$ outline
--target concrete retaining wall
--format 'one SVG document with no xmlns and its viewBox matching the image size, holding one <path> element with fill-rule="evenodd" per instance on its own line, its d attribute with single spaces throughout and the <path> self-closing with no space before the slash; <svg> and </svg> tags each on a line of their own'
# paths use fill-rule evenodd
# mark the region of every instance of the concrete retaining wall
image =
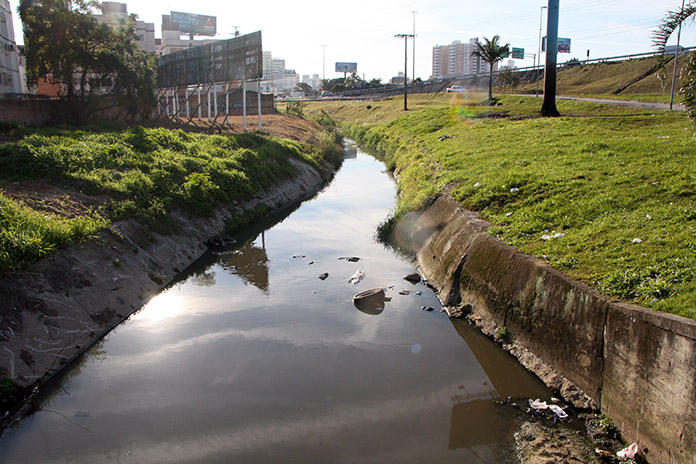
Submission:
<svg viewBox="0 0 696 464">
<path fill-rule="evenodd" d="M 526 367 L 535 372 L 552 388 L 578 407 L 589 408 L 601 407 L 619 426 L 628 442 L 637 441 L 651 463 L 696 463 L 696 321 L 615 302 L 531 256 L 525 255 L 485 233 L 489 225 L 473 213 L 462 210 L 456 201 L 444 194 L 419 219 L 421 226 L 433 231 L 418 253 L 419 265 L 430 282 L 437 288 L 444 305 L 459 307 L 488 334 L 494 334 L 498 328 L 506 327 L 513 341 L 507 347 Z"/>
</svg>

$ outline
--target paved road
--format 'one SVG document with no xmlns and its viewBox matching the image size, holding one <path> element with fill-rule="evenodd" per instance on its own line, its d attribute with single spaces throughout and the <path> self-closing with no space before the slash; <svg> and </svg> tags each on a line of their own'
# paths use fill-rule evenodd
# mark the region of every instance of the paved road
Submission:
<svg viewBox="0 0 696 464">
<path fill-rule="evenodd" d="M 628 100 L 605 99 L 584 97 L 566 96 L 557 96 L 557 99 L 585 101 L 631 107 L 636 108 L 641 108 L 661 110 L 669 110 L 669 104 L 667 103 L 648 102 Z M 677 111 L 685 111 L 685 107 L 680 104 L 674 104 L 673 109 Z"/>
</svg>

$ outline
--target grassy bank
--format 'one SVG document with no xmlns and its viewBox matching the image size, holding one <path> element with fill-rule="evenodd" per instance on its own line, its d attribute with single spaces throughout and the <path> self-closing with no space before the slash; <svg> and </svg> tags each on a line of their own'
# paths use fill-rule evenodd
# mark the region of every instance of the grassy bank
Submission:
<svg viewBox="0 0 696 464">
<path fill-rule="evenodd" d="M 413 108 L 423 107 L 420 111 L 402 112 L 400 99 L 369 104 L 336 102 L 320 107 L 343 121 L 346 134 L 381 153 L 398 176 L 401 197 L 398 213 L 421 208 L 447 187 L 467 209 L 475 210 L 492 223 L 491 233 L 526 252 L 545 259 L 553 266 L 598 288 L 603 293 L 659 310 L 696 318 L 696 157 L 692 128 L 683 114 L 648 111 L 579 102 L 557 102 L 564 118 L 538 119 L 540 99 L 504 96 L 497 107 L 478 106 L 472 99 L 447 100 L 442 96 L 411 97 Z M 373 111 L 380 111 L 381 122 L 367 121 Z"/>
<path fill-rule="evenodd" d="M 116 220 L 134 218 L 159 232 L 166 232 L 177 226 L 169 217 L 173 209 L 199 215 L 209 214 L 220 204 L 247 200 L 279 181 L 295 175 L 289 158 L 299 159 L 318 168 L 325 157 L 335 164 L 340 163 L 341 157 L 330 134 L 321 135 L 316 147 L 297 142 L 254 134 L 211 135 L 187 133 L 179 130 L 136 128 L 124 130 L 67 128 L 35 131 L 16 141 L 0 145 L 0 201 L 0 272 L 18 269 L 58 248 L 83 239 Z"/>
</svg>

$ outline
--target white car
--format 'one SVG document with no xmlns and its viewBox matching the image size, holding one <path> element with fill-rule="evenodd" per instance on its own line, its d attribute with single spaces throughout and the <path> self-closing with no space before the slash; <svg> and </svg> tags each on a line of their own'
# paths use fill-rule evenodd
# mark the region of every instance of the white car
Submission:
<svg viewBox="0 0 696 464">
<path fill-rule="evenodd" d="M 457 92 L 457 93 L 466 92 L 466 88 L 462 87 L 464 86 L 455 85 L 446 89 L 447 94 L 448 93 Z"/>
</svg>

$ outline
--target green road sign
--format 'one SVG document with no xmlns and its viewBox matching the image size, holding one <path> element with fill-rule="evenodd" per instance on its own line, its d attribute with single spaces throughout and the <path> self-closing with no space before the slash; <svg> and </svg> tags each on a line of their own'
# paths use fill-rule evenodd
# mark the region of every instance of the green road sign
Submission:
<svg viewBox="0 0 696 464">
<path fill-rule="evenodd" d="M 512 51 L 512 58 L 515 59 L 524 59 L 524 57 L 525 53 L 524 48 L 514 48 L 513 46 Z"/>
</svg>

